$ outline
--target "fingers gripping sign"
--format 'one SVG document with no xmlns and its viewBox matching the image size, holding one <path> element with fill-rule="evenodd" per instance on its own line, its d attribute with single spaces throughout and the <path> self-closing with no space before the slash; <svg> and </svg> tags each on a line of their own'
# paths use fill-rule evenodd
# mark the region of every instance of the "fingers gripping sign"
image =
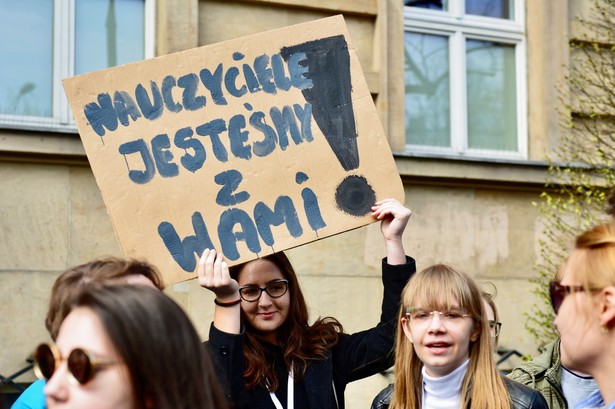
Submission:
<svg viewBox="0 0 615 409">
<path fill-rule="evenodd" d="M 385 239 L 393 239 L 401 237 L 411 215 L 411 210 L 406 207 L 395 199 L 387 199 L 377 202 L 372 208 L 373 212 L 372 215 L 381 221 L 381 230 Z"/>
<path fill-rule="evenodd" d="M 403 247 L 402 238 L 405 229 L 411 215 L 411 210 L 395 199 L 387 199 L 377 202 L 372 208 L 372 216 L 381 221 L 381 229 L 387 250 L 387 262 L 393 265 L 400 264 L 404 264 L 406 260 L 405 252 Z"/>
<path fill-rule="evenodd" d="M 205 249 L 199 261 L 198 272 L 198 277 L 199 285 L 213 292 L 216 296 L 215 300 L 216 306 L 214 314 L 214 325 L 222 331 L 235 334 L 240 332 L 240 305 L 241 299 L 239 295 L 239 286 L 237 281 L 230 276 L 228 265 L 223 255 L 212 249 Z"/>
<path fill-rule="evenodd" d="M 238 293 L 238 282 L 230 277 L 228 265 L 223 255 L 216 252 L 216 250 L 205 249 L 200 259 L 199 263 L 198 274 L 199 284 L 203 287 L 208 289 L 215 293 L 217 298 L 221 301 L 231 298 Z"/>
</svg>

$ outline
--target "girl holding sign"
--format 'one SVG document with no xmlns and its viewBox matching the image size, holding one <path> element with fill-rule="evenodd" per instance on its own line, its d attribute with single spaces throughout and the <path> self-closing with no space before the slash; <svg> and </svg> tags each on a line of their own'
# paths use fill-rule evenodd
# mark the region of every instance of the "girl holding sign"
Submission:
<svg viewBox="0 0 615 409">
<path fill-rule="evenodd" d="M 396 316 L 402 289 L 415 270 L 415 261 L 404 254 L 402 235 L 412 212 L 396 200 L 390 199 L 376 203 L 371 214 L 381 222 L 381 229 L 387 249 L 387 257 L 382 261 L 384 292 L 380 322 L 374 328 L 351 335 L 344 333 L 341 324 L 332 317 L 322 318 L 310 325 L 308 321 L 308 310 L 293 267 L 283 253 L 277 253 L 230 268 L 221 255 L 212 250 L 205 250 L 199 264 L 198 275 L 200 285 L 214 292 L 216 306 L 208 343 L 226 393 L 236 408 L 301 409 L 344 409 L 344 389 L 349 382 L 376 374 L 389 368 L 393 362 L 392 352 L 396 322 Z"/>
</svg>

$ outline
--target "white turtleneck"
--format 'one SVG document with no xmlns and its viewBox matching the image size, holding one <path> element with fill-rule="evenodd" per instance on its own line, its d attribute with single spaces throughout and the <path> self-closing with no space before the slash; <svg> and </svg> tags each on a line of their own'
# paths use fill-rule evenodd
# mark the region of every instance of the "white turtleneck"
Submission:
<svg viewBox="0 0 615 409">
<path fill-rule="evenodd" d="M 424 366 L 422 370 L 423 380 L 423 402 L 422 407 L 425 409 L 459 409 L 461 406 L 461 388 L 464 377 L 467 371 L 469 360 L 467 360 L 452 372 L 442 377 L 434 377 L 427 375 Z"/>
</svg>

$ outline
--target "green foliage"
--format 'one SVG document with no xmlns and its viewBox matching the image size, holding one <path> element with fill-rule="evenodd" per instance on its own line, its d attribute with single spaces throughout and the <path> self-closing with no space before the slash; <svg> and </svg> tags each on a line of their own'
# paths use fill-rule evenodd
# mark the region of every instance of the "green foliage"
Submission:
<svg viewBox="0 0 615 409">
<path fill-rule="evenodd" d="M 550 164 L 547 182 L 538 207 L 543 225 L 543 238 L 539 243 L 539 261 L 536 265 L 537 277 L 531 281 L 535 284 L 533 291 L 539 301 L 526 316 L 526 327 L 541 347 L 557 336 L 553 323 L 554 315 L 550 305 L 548 282 L 554 278 L 578 234 L 596 224 L 608 220 L 611 216 L 605 213 L 609 193 L 615 186 L 615 11 L 615 0 L 594 0 L 591 14 L 578 20 L 569 43 L 571 58 L 564 84 L 559 88 L 562 137 L 559 147 L 549 159 Z"/>
</svg>

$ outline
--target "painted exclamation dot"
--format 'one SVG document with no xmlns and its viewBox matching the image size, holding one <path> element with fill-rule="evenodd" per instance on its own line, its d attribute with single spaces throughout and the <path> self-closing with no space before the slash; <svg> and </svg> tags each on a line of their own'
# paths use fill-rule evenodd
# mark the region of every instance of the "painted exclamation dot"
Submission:
<svg viewBox="0 0 615 409">
<path fill-rule="evenodd" d="M 349 172 L 359 167 L 359 158 L 355 120 L 352 101 L 352 86 L 350 70 L 350 57 L 347 43 L 343 35 L 338 35 L 283 48 L 280 53 L 285 61 L 302 54 L 306 57 L 298 63 L 307 69 L 302 75 L 311 82 L 312 86 L 301 90 L 304 97 L 312 106 L 313 117 L 342 167 Z M 375 202 L 375 192 L 364 177 L 359 175 L 349 175 L 337 186 L 335 197 L 338 208 L 348 214 L 359 217 L 370 213 L 371 207 Z"/>
</svg>

